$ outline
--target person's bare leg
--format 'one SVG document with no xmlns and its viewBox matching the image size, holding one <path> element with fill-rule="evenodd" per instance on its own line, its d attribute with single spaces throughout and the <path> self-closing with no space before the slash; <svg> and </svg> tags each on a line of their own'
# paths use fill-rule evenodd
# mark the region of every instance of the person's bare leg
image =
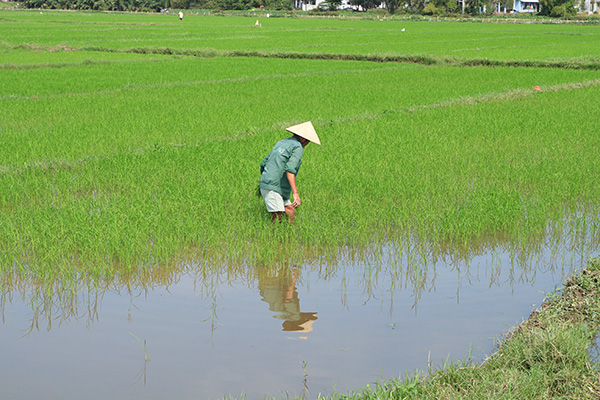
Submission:
<svg viewBox="0 0 600 400">
<path fill-rule="evenodd" d="M 289 206 L 285 206 L 285 213 L 288 217 L 289 222 L 294 222 L 295 218 L 295 208 L 291 205 L 287 205 Z"/>
<path fill-rule="evenodd" d="M 281 222 L 282 220 L 283 212 L 273 212 L 271 213 L 272 223 L 274 223 L 277 221 Z"/>
</svg>

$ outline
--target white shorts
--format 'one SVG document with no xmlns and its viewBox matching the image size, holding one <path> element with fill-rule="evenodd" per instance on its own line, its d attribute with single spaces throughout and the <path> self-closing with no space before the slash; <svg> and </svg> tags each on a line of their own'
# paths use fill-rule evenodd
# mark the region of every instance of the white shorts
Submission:
<svg viewBox="0 0 600 400">
<path fill-rule="evenodd" d="M 284 200 L 281 195 L 277 192 L 272 190 L 264 189 L 260 189 L 262 197 L 265 201 L 267 211 L 271 212 L 284 212 L 286 206 L 292 205 L 292 202 L 288 199 L 289 200 Z"/>
</svg>

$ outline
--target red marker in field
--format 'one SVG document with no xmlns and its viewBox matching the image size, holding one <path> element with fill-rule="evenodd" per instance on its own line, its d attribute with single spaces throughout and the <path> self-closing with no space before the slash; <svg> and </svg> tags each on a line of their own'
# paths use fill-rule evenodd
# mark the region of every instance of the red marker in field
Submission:
<svg viewBox="0 0 600 400">
<path fill-rule="evenodd" d="M 534 89 L 536 91 L 541 91 L 541 88 L 539 86 L 535 86 Z"/>
</svg>

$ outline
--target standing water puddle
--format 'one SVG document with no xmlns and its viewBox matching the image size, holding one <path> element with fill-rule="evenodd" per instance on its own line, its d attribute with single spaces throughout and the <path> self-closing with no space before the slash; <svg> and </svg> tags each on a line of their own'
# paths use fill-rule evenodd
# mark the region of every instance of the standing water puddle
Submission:
<svg viewBox="0 0 600 400">
<path fill-rule="evenodd" d="M 600 365 L 600 332 L 598 332 L 595 341 L 592 345 L 589 350 L 589 354 L 591 361 L 595 363 Z"/>
<path fill-rule="evenodd" d="M 153 284 L 151 289 L 139 289 L 140 285 L 113 284 L 110 289 L 81 289 L 71 301 L 48 300 L 33 294 L 33 289 L 2 289 L 0 337 L 0 399 L 41 399 L 215 399 L 231 396 L 249 399 L 294 396 L 306 398 L 358 389 L 383 377 L 394 378 L 433 366 L 440 367 L 447 358 L 481 360 L 494 351 L 495 340 L 525 318 L 568 275 L 584 265 L 590 254 L 561 251 L 560 261 L 548 251 L 520 265 L 506 253 L 488 253 L 473 257 L 467 262 L 440 261 L 411 267 L 386 255 L 390 248 L 379 253 L 377 262 L 364 261 L 371 257 L 347 257 L 332 265 L 303 265 L 281 270 L 246 268 L 246 272 L 210 271 L 193 265 L 172 275 L 169 284 Z"/>
</svg>

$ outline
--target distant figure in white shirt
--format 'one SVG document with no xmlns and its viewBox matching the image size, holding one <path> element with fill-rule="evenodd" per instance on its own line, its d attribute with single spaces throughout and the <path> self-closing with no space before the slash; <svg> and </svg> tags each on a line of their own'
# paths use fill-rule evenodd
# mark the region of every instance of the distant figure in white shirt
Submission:
<svg viewBox="0 0 600 400">
<path fill-rule="evenodd" d="M 183 13 L 181 10 L 179 13 L 179 20 L 182 21 L 183 17 Z"/>
</svg>

